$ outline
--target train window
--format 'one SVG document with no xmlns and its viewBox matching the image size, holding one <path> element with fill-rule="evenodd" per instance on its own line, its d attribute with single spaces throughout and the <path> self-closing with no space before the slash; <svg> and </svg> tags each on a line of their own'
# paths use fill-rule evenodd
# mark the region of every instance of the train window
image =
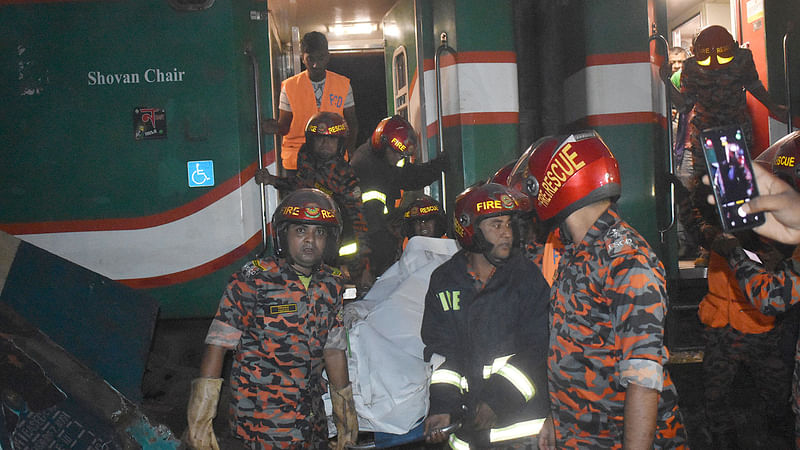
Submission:
<svg viewBox="0 0 800 450">
<path fill-rule="evenodd" d="M 399 46 L 394 52 L 392 66 L 393 79 L 394 109 L 396 114 L 407 117 L 407 112 L 408 104 L 407 99 L 408 93 L 407 70 L 407 56 L 405 46 Z"/>
<path fill-rule="evenodd" d="M 174 9 L 178 11 L 198 11 L 205 10 L 211 7 L 215 0 L 168 0 L 169 5 Z"/>
</svg>

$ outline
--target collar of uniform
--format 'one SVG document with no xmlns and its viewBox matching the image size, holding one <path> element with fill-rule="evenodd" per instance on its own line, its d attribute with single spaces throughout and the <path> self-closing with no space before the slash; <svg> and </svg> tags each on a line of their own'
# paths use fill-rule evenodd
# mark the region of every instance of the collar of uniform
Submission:
<svg viewBox="0 0 800 450">
<path fill-rule="evenodd" d="M 618 212 L 616 203 L 612 203 L 609 207 L 596 221 L 589 229 L 581 242 L 576 246 L 578 247 L 591 245 L 605 234 L 605 232 L 621 219 Z M 562 221 L 560 236 L 562 241 L 566 247 L 576 247 L 571 237 L 566 229 L 566 225 Z"/>
</svg>

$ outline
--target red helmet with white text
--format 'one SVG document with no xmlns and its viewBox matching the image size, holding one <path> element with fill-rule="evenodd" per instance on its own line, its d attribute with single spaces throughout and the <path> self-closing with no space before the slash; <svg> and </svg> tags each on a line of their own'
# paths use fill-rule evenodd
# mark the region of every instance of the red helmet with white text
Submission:
<svg viewBox="0 0 800 450">
<path fill-rule="evenodd" d="M 791 185 L 797 190 L 800 191 L 800 148 L 800 130 L 790 133 L 773 144 L 758 156 L 755 161 L 780 178 Z"/>
<path fill-rule="evenodd" d="M 487 183 L 470 187 L 457 196 L 455 203 L 453 225 L 453 230 L 455 237 L 464 249 L 476 253 L 488 254 L 492 250 L 492 245 L 483 235 L 479 227 L 481 221 L 488 218 L 503 215 L 512 215 L 514 219 L 518 218 L 524 211 L 515 198 L 514 194 L 510 188 L 496 183 Z M 518 231 L 515 226 L 515 235 L 514 242 L 518 242 Z"/>
<path fill-rule="evenodd" d="M 586 130 L 567 136 L 551 136 L 543 138 L 534 143 L 523 155 L 509 177 L 509 185 L 529 195 L 539 219 L 543 221 L 553 220 L 561 221 L 579 208 L 606 198 L 617 199 L 621 192 L 620 175 L 618 162 L 600 136 L 594 130 Z"/>
<path fill-rule="evenodd" d="M 372 135 L 371 144 L 374 151 L 382 151 L 384 147 L 388 147 L 404 157 L 408 157 L 412 155 L 418 142 L 417 134 L 410 123 L 398 114 L 384 119 L 379 122 Z"/>
<path fill-rule="evenodd" d="M 338 243 L 342 228 L 342 221 L 340 213 L 333 199 L 327 194 L 318 189 L 308 188 L 302 188 L 294 191 L 287 195 L 276 208 L 272 218 L 272 235 L 275 254 L 279 257 L 290 257 L 283 243 L 287 242 L 287 229 L 289 224 L 307 224 L 323 226 L 328 228 L 328 238 L 326 245 L 324 259 L 331 262 L 338 252 Z"/>
</svg>

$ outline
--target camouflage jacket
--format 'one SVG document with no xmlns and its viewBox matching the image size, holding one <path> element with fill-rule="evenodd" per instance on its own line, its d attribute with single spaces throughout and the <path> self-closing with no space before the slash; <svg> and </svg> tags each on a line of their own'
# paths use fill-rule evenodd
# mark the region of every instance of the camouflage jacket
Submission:
<svg viewBox="0 0 800 450">
<path fill-rule="evenodd" d="M 317 188 L 330 195 L 341 209 L 344 220 L 344 236 L 353 235 L 360 242 L 366 242 L 367 223 L 364 214 L 358 178 L 349 163 L 339 156 L 325 161 L 319 161 L 312 155 L 309 146 L 304 144 L 298 153 L 297 164 L 297 171 L 295 177 L 279 178 L 275 186 L 283 195 L 300 188 Z"/>
<path fill-rule="evenodd" d="M 321 375 L 324 348 L 330 331 L 341 326 L 342 288 L 341 280 L 325 265 L 312 275 L 307 289 L 294 271 L 283 259 L 266 258 L 251 261 L 232 277 L 224 293 L 205 342 L 236 350 L 230 377 L 233 393 L 231 406 L 232 430 L 243 439 L 271 447 L 314 445 L 327 438 L 321 396 L 324 391 Z"/>
<path fill-rule="evenodd" d="M 702 150 L 699 141 L 700 132 L 707 128 L 718 126 L 737 124 L 742 127 L 748 145 L 752 146 L 752 126 L 746 103 L 745 88 L 750 89 L 762 86 L 750 50 L 738 48 L 733 60 L 723 68 L 712 70 L 703 68 L 698 64 L 695 57 L 688 58 L 684 63 L 680 78 L 681 92 L 686 96 L 689 103 L 693 105 L 689 122 L 689 134 L 692 150 L 699 155 Z"/>
<path fill-rule="evenodd" d="M 566 242 L 552 289 L 548 373 L 556 434 L 559 448 L 621 448 L 624 425 L 624 409 L 626 390 L 630 383 L 660 391 L 655 440 L 655 448 L 680 447 L 685 440 L 685 432 L 677 408 L 677 392 L 664 366 L 668 360 L 668 354 L 663 342 L 664 321 L 667 308 L 665 273 L 662 265 L 645 240 L 618 215 L 613 205 L 597 220 L 580 243 Z M 569 234 L 562 230 L 562 239 Z"/>
<path fill-rule="evenodd" d="M 794 257 L 781 260 L 773 270 L 769 270 L 765 265 L 750 258 L 742 247 L 736 247 L 728 258 L 728 263 L 735 272 L 740 287 L 750 302 L 764 314 L 777 315 L 785 311 L 795 304 L 800 302 L 800 258 L 797 251 Z"/>
</svg>

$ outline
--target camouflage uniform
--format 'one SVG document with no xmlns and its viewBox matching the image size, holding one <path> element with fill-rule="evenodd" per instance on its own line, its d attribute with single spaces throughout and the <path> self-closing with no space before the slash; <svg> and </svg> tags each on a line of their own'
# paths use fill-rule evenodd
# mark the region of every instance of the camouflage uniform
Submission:
<svg viewBox="0 0 800 450">
<path fill-rule="evenodd" d="M 715 234 L 714 230 L 708 229 L 709 225 L 717 224 L 719 220 L 714 206 L 709 205 L 706 199 L 711 193 L 710 187 L 703 184 L 700 179 L 707 171 L 703 150 L 700 140 L 700 133 L 705 129 L 712 127 L 739 124 L 744 134 L 749 149 L 753 147 L 753 131 L 751 119 L 747 110 L 745 88 L 752 89 L 762 86 L 750 50 L 738 48 L 733 60 L 721 68 L 713 70 L 701 68 L 695 56 L 688 58 L 684 63 L 680 79 L 681 91 L 686 97 L 688 105 L 692 105 L 689 115 L 687 146 L 692 153 L 692 177 L 688 184 L 689 188 L 691 208 L 679 207 L 680 219 L 687 231 L 697 239 L 706 248 L 710 247 L 709 234 Z"/>
<path fill-rule="evenodd" d="M 642 237 L 619 217 L 614 205 L 592 226 L 581 243 L 566 242 L 552 290 L 548 371 L 551 394 L 551 404 L 558 448 L 621 448 L 623 440 L 625 394 L 629 383 L 660 391 L 654 448 L 685 448 L 687 439 L 677 404 L 677 392 L 664 366 L 668 360 L 668 352 L 663 343 L 663 328 L 667 305 L 666 284 L 663 266 Z"/>
<path fill-rule="evenodd" d="M 777 315 L 786 311 L 792 306 L 800 302 L 800 256 L 796 250 L 792 258 L 785 258 L 776 264 L 772 270 L 764 265 L 754 261 L 745 253 L 743 247 L 734 248 L 728 258 L 728 263 L 734 271 L 740 287 L 752 304 L 758 308 L 762 313 L 770 315 Z M 800 448 L 800 341 L 798 341 L 792 385 L 793 408 L 795 415 L 795 434 L 796 448 Z"/>
<path fill-rule="evenodd" d="M 752 147 L 753 139 L 752 123 L 747 108 L 744 88 L 754 89 L 758 86 L 762 86 L 750 50 L 738 48 L 731 62 L 721 68 L 713 70 L 705 69 L 697 64 L 696 55 L 685 60 L 680 80 L 681 91 L 687 98 L 688 104 L 693 105 L 689 122 L 689 146 L 692 152 L 695 176 L 700 176 L 706 172 L 702 146 L 700 142 L 700 133 L 707 128 L 726 125 L 738 124 L 744 133 L 748 146 Z"/>
<path fill-rule="evenodd" d="M 206 339 L 206 343 L 236 350 L 230 378 L 233 394 L 231 406 L 232 428 L 235 434 L 255 448 L 324 447 L 327 443 L 326 417 L 321 396 L 326 389 L 322 381 L 323 351 L 330 334 L 341 330 L 342 287 L 340 279 L 325 265 L 312 274 L 306 289 L 295 271 L 282 259 L 265 258 L 252 261 L 234 274 L 224 293 Z"/>
<path fill-rule="evenodd" d="M 308 144 L 304 144 L 298 153 L 297 162 L 297 171 L 294 177 L 279 178 L 274 186 L 284 195 L 294 190 L 302 188 L 316 188 L 330 195 L 341 210 L 344 221 L 342 240 L 344 244 L 350 240 L 356 240 L 361 251 L 366 250 L 362 247 L 370 247 L 367 238 L 367 225 L 364 214 L 358 178 L 349 163 L 342 158 L 337 156 L 326 161 L 319 161 L 314 157 Z M 358 272 L 364 269 L 367 261 L 359 258 L 349 264 L 350 270 Z"/>
</svg>

